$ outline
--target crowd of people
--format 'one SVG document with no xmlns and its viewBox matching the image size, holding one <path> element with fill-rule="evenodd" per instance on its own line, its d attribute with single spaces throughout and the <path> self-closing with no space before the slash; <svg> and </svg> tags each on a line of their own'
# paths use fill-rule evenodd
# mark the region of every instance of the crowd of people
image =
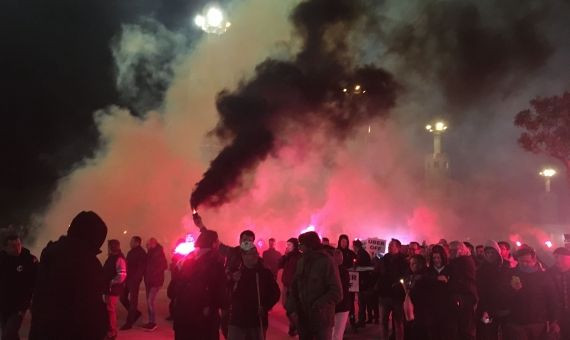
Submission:
<svg viewBox="0 0 570 340">
<path fill-rule="evenodd" d="M 194 222 L 200 230 L 194 251 L 187 255 L 174 255 L 170 264 L 171 280 L 167 288 L 170 315 L 176 340 L 219 339 L 220 331 L 227 340 L 259 340 L 267 338 L 268 312 L 281 300 L 289 321 L 289 336 L 305 340 L 342 339 L 346 331 L 357 332 L 371 324 L 379 324 L 376 339 L 485 340 L 489 339 L 520 340 L 570 339 L 570 249 L 560 247 L 554 251 L 555 264 L 549 268 L 542 264 L 532 247 L 523 245 L 512 251 L 508 242 L 489 241 L 475 247 L 468 242 L 443 240 L 431 245 L 414 242 L 404 246 L 397 238 L 390 240 L 386 254 L 369 254 L 360 240 L 350 241 L 349 235 L 340 235 L 336 247 L 312 230 L 287 240 L 285 254 L 281 255 L 275 248 L 275 239 L 269 239 L 269 248 L 262 253 L 255 247 L 255 233 L 247 229 L 241 233 L 239 245 L 232 247 L 221 243 L 216 232 L 206 227 L 199 215 L 194 214 Z M 3 240 L 3 249 L 0 253 L 0 317 L 3 340 L 19 339 L 18 334 L 25 312 L 31 310 L 30 340 L 115 339 L 119 331 L 117 323 L 117 306 L 119 300 L 128 312 L 122 330 L 131 329 L 142 315 L 138 308 L 138 295 L 141 284 L 145 283 L 148 321 L 141 328 L 150 331 L 157 329 L 155 299 L 165 280 L 164 274 L 168 267 L 164 248 L 153 238 L 149 238 L 143 250 L 141 237 L 131 237 L 129 253 L 124 257 L 119 240 L 107 240 L 108 256 L 103 266 L 97 257 L 107 235 L 107 226 L 95 212 L 81 212 L 72 221 L 66 235 L 44 247 L 39 261 L 22 245 L 18 235 L 10 235 Z M 358 275 L 358 290 L 351 286 L 351 276 Z"/>
</svg>

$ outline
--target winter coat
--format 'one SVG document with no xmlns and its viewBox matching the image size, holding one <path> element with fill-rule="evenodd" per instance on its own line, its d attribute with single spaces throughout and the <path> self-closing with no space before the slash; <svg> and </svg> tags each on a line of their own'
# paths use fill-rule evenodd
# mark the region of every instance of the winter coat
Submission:
<svg viewBox="0 0 570 340">
<path fill-rule="evenodd" d="M 555 287 L 558 304 L 558 312 L 560 316 L 563 320 L 570 320 L 570 271 L 565 272 L 561 272 L 555 265 L 547 270 L 547 272 L 551 279 Z"/>
<path fill-rule="evenodd" d="M 103 267 L 105 277 L 105 281 L 108 287 L 104 295 L 115 296 L 120 296 L 124 289 L 127 272 L 125 259 L 122 253 L 116 255 L 110 255 L 107 259 Z"/>
<path fill-rule="evenodd" d="M 348 269 L 353 268 L 356 264 L 356 254 L 351 250 L 347 248 L 337 248 L 342 251 L 343 255 L 343 262 L 342 266 L 346 269 Z"/>
<path fill-rule="evenodd" d="M 0 312 L 9 312 L 24 311 L 28 309 L 30 305 L 37 275 L 38 261 L 36 257 L 32 255 L 28 249 L 23 248 L 19 256 L 9 256 L 5 251 L 0 251 Z"/>
<path fill-rule="evenodd" d="M 360 292 L 366 291 L 370 288 L 373 288 L 374 284 L 371 282 L 371 278 L 375 276 L 369 271 L 360 271 L 359 274 L 359 288 Z M 370 256 L 367 251 L 360 247 L 356 253 L 356 266 L 363 267 L 370 267 L 372 264 Z"/>
<path fill-rule="evenodd" d="M 96 255 L 95 247 L 90 247 L 87 241 L 63 235 L 58 241 L 48 243 L 41 256 L 38 271 L 38 278 L 31 309 L 32 319 L 29 340 L 56 340 L 67 339 L 100 340 L 104 338 L 107 332 L 109 323 L 105 304 L 102 297 L 107 287 L 105 280 L 102 266 Z"/>
<path fill-rule="evenodd" d="M 502 262 L 496 263 L 491 263 L 484 261 L 478 269 L 476 280 L 479 298 L 478 309 L 478 315 L 484 312 L 488 312 L 492 318 L 498 317 L 505 317 L 508 313 L 508 301 L 504 292 L 510 288 L 510 281 L 509 270 L 502 265 Z"/>
<path fill-rule="evenodd" d="M 186 340 L 199 339 L 203 340 L 218 339 L 219 313 L 219 308 L 227 308 L 228 303 L 226 299 L 226 282 L 223 264 L 219 261 L 218 254 L 213 251 L 202 253 L 198 250 L 179 262 L 179 272 L 176 280 L 171 281 L 168 288 L 168 295 L 173 301 L 172 317 L 175 334 L 175 339 Z M 204 315 L 204 308 L 209 308 L 208 314 Z"/>
<path fill-rule="evenodd" d="M 405 283 L 408 288 L 410 297 L 414 308 L 414 322 L 426 326 L 433 324 L 435 321 L 435 316 L 433 308 L 436 303 L 436 296 L 433 294 L 435 289 L 436 283 L 435 279 L 425 273 L 420 274 L 415 274 L 411 275 L 406 279 Z"/>
<path fill-rule="evenodd" d="M 164 283 L 165 278 L 164 273 L 168 268 L 167 260 L 162 246 L 159 243 L 155 248 L 149 249 L 147 255 L 146 268 L 144 276 L 144 281 L 147 288 L 157 287 L 161 287 Z"/>
<path fill-rule="evenodd" d="M 402 253 L 394 254 L 388 253 L 380 260 L 379 273 L 378 289 L 381 297 L 389 297 L 400 301 L 404 300 L 405 293 L 401 285 L 400 280 L 405 278 L 409 273 L 409 266 L 406 257 Z"/>
<path fill-rule="evenodd" d="M 337 266 L 331 256 L 325 250 L 321 249 L 304 252 L 298 263 L 296 273 L 291 287 L 290 296 L 286 303 L 286 308 L 288 313 L 297 313 L 300 322 L 300 326 L 305 329 L 323 329 L 334 325 L 335 305 L 342 300 L 342 284 L 341 284 Z"/>
<path fill-rule="evenodd" d="M 264 311 L 262 319 L 264 329 L 268 327 L 268 311 L 279 301 L 280 295 L 280 289 L 271 271 L 259 262 L 255 268 L 251 269 L 244 266 L 241 270 L 241 276 L 236 288 L 232 295 L 229 324 L 243 328 L 254 328 L 259 327 L 260 320 L 258 314 L 258 296 L 256 278 L 258 274 L 261 305 Z"/>
<path fill-rule="evenodd" d="M 147 255 L 143 248 L 140 245 L 128 251 L 126 260 L 127 264 L 127 271 L 126 286 L 132 289 L 137 289 L 141 282 L 144 276 L 146 269 Z"/>
<path fill-rule="evenodd" d="M 301 257 L 301 253 L 297 250 L 296 250 L 282 256 L 279 262 L 279 268 L 282 268 L 283 270 L 281 279 L 283 284 L 286 288 L 290 287 L 293 281 L 294 276 L 296 272 L 298 262 Z"/>
<path fill-rule="evenodd" d="M 448 288 L 453 297 L 457 299 L 462 299 L 467 298 L 475 304 L 478 298 L 476 279 L 476 265 L 472 256 L 460 256 L 456 258 L 451 259 L 447 267 L 449 272 Z"/>
<path fill-rule="evenodd" d="M 350 276 L 348 270 L 342 266 L 338 266 L 340 281 L 341 281 L 342 289 L 343 296 L 341 301 L 335 306 L 335 313 L 345 312 L 350 311 L 350 304 L 351 302 L 349 290 L 350 286 Z"/>
<path fill-rule="evenodd" d="M 556 290 L 551 276 L 547 273 L 541 270 L 531 273 L 522 272 L 518 267 L 510 270 L 509 280 L 508 285 L 514 277 L 518 277 L 523 287 L 517 291 L 511 287 L 506 291 L 506 297 L 509 304 L 510 315 L 508 321 L 512 323 L 521 325 L 535 323 L 543 323 L 550 321 L 558 320 L 559 312 Z"/>
<path fill-rule="evenodd" d="M 271 248 L 265 251 L 264 251 L 262 256 L 264 264 L 266 265 L 268 269 L 270 269 L 274 276 L 275 277 L 277 277 L 277 275 L 279 267 L 279 261 L 281 257 L 281 253 L 274 249 L 275 248 Z"/>
</svg>

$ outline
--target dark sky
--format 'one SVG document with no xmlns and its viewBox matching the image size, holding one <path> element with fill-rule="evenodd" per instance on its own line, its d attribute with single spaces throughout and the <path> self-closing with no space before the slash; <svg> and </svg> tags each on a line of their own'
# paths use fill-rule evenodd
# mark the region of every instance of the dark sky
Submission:
<svg viewBox="0 0 570 340">
<path fill-rule="evenodd" d="M 114 1 L 88 0 L 63 0 L 51 1 L 29 0 L 5 0 L 0 3 L 0 113 L 2 117 L 0 128 L 2 163 L 0 167 L 0 228 L 12 224 L 26 224 L 31 213 L 47 204 L 56 184 L 56 180 L 70 170 L 72 165 L 94 150 L 97 143 L 97 135 L 93 120 L 93 112 L 112 104 L 130 105 L 121 99 L 115 86 L 114 65 L 111 50 L 112 39 L 120 33 L 122 24 L 135 22 L 142 16 L 151 16 L 173 29 L 189 18 L 191 13 L 204 6 L 205 1 L 157 0 Z"/>
</svg>

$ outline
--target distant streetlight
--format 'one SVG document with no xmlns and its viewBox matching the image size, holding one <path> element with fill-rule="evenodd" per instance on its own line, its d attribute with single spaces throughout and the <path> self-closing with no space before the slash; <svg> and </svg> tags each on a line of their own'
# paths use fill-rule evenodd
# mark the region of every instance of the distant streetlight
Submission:
<svg viewBox="0 0 570 340">
<path fill-rule="evenodd" d="M 545 188 L 547 193 L 549 193 L 551 190 L 551 178 L 557 174 L 556 170 L 552 168 L 544 168 L 543 170 L 539 172 L 540 176 L 544 177 L 545 179 Z"/>
<path fill-rule="evenodd" d="M 208 6 L 203 12 L 196 15 L 194 19 L 194 24 L 200 28 L 207 33 L 221 34 L 226 32 L 230 28 L 231 24 L 227 19 L 222 9 L 218 7 L 214 6 Z"/>
<path fill-rule="evenodd" d="M 433 134 L 434 136 L 434 154 L 439 154 L 442 152 L 441 141 L 441 135 L 446 131 L 448 127 L 445 122 L 441 121 L 437 121 L 432 124 L 430 124 L 426 125 L 426 130 Z"/>
</svg>

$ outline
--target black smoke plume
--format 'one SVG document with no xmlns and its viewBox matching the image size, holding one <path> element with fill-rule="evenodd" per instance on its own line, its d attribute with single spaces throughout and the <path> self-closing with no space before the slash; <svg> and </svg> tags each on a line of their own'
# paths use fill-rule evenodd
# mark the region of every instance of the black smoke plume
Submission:
<svg viewBox="0 0 570 340">
<path fill-rule="evenodd" d="M 217 107 L 220 118 L 218 125 L 212 132 L 227 145 L 212 162 L 193 192 L 190 201 L 192 208 L 200 205 L 219 206 L 229 201 L 238 188 L 243 184 L 243 173 L 253 169 L 281 145 L 287 144 L 285 132 L 293 126 L 308 131 L 319 129 L 335 140 L 342 141 L 358 126 L 375 118 L 384 116 L 395 103 L 398 86 L 389 73 L 373 66 L 355 67 L 347 52 L 348 33 L 359 21 L 366 12 L 365 2 L 352 0 L 311 0 L 300 3 L 293 12 L 291 19 L 302 42 L 301 50 L 292 61 L 266 60 L 258 66 L 252 79 L 239 85 L 235 92 L 222 91 L 217 98 Z"/>
</svg>

